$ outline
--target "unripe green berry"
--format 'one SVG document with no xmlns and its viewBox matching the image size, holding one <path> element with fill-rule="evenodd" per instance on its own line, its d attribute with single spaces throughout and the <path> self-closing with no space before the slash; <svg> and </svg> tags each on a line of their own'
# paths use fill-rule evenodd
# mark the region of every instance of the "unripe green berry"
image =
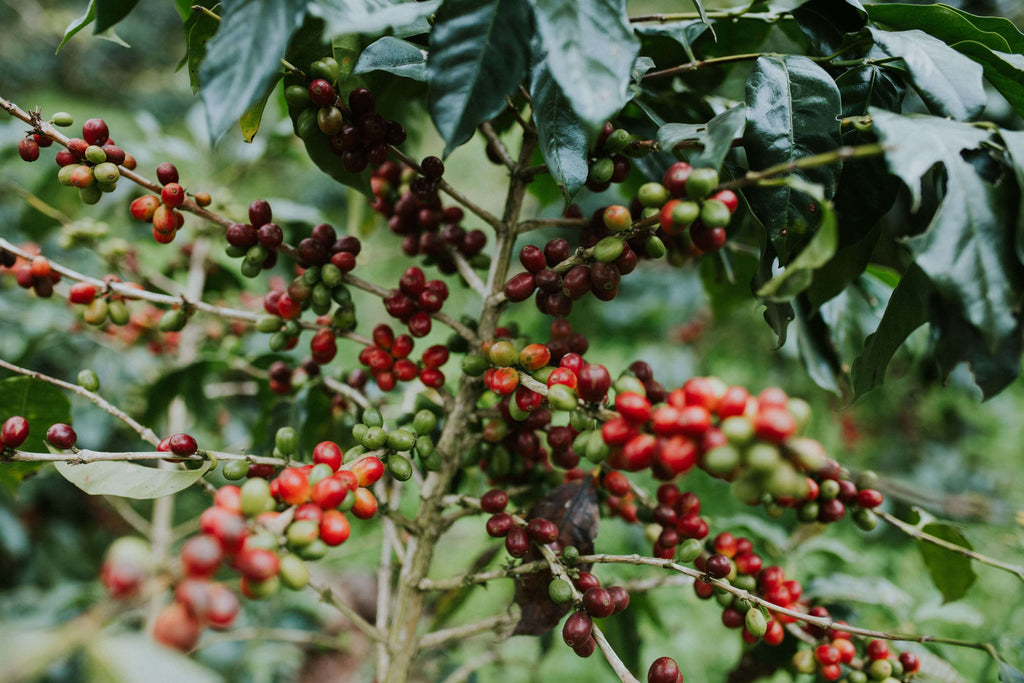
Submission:
<svg viewBox="0 0 1024 683">
<path fill-rule="evenodd" d="M 636 393 L 642 396 L 646 396 L 646 389 L 643 383 L 633 375 L 624 374 L 615 381 L 613 388 L 616 394 L 629 393 Z"/>
<path fill-rule="evenodd" d="M 310 578 L 310 573 L 305 561 L 296 555 L 287 553 L 281 556 L 280 561 L 279 575 L 283 584 L 290 589 L 295 590 L 300 590 L 308 585 Z"/>
<path fill-rule="evenodd" d="M 331 476 L 334 472 L 330 465 L 323 463 L 317 463 L 310 471 L 308 477 L 310 485 L 314 486 L 324 479 Z"/>
<path fill-rule="evenodd" d="M 469 376 L 477 377 L 483 374 L 490 366 L 489 362 L 483 356 L 477 355 L 467 355 L 463 360 L 461 364 L 463 373 Z"/>
<path fill-rule="evenodd" d="M 296 430 L 289 426 L 285 426 L 278 429 L 275 435 L 275 446 L 280 452 L 288 456 L 294 455 L 297 451 L 298 447 L 298 435 Z"/>
<path fill-rule="evenodd" d="M 576 546 L 565 546 L 561 552 L 561 559 L 563 563 L 568 566 L 575 566 L 578 562 L 580 553 Z"/>
<path fill-rule="evenodd" d="M 307 87 L 299 85 L 293 85 L 287 87 L 284 92 L 286 101 L 289 106 L 294 108 L 307 107 L 310 103 L 310 99 Z"/>
<path fill-rule="evenodd" d="M 573 592 L 571 584 L 563 579 L 557 578 L 550 582 L 548 587 L 549 595 L 552 601 L 557 604 L 567 604 L 573 600 Z"/>
<path fill-rule="evenodd" d="M 381 427 L 383 424 L 383 418 L 379 410 L 371 408 L 365 410 L 362 417 L 363 424 L 369 427 Z"/>
<path fill-rule="evenodd" d="M 621 152 L 629 142 L 631 137 L 629 132 L 624 129 L 615 129 L 605 141 L 605 149 L 608 153 L 613 154 Z"/>
<path fill-rule="evenodd" d="M 518 353 L 513 344 L 505 340 L 501 340 L 494 343 L 489 350 L 488 355 L 490 362 L 497 367 L 508 367 L 513 365 L 518 359 Z"/>
<path fill-rule="evenodd" d="M 767 631 L 768 622 L 763 613 L 755 607 L 748 610 L 745 617 L 745 625 L 748 631 L 753 635 L 757 637 L 763 637 Z"/>
<path fill-rule="evenodd" d="M 86 160 L 94 164 L 99 164 L 106 161 L 106 154 L 100 146 L 94 145 L 90 145 L 85 152 L 85 156 Z"/>
<path fill-rule="evenodd" d="M 426 409 L 417 412 L 413 420 L 413 428 L 418 435 L 427 435 L 433 432 L 437 424 L 437 418 L 433 412 Z"/>
<path fill-rule="evenodd" d="M 394 478 L 399 481 L 407 481 L 412 475 L 412 464 L 406 457 L 397 454 L 393 454 L 388 457 L 387 466 L 389 471 Z"/>
<path fill-rule="evenodd" d="M 638 199 L 644 207 L 659 208 L 669 200 L 670 196 L 665 186 L 657 182 L 649 182 L 642 185 L 638 191 Z"/>
<path fill-rule="evenodd" d="M 731 214 L 727 206 L 721 201 L 714 199 L 707 199 L 702 202 L 700 219 L 708 228 L 726 227 L 729 223 L 731 219 Z"/>
<path fill-rule="evenodd" d="M 415 444 L 416 435 L 404 429 L 397 429 L 387 433 L 386 443 L 389 448 L 398 451 L 410 451 Z"/>
<path fill-rule="evenodd" d="M 78 384 L 88 391 L 97 392 L 100 388 L 100 381 L 97 375 L 93 370 L 87 368 L 80 371 L 77 376 L 77 380 Z"/>
<path fill-rule="evenodd" d="M 369 428 L 361 444 L 368 450 L 375 450 L 383 447 L 387 441 L 388 435 L 386 430 L 379 426 Z"/>
<path fill-rule="evenodd" d="M 317 523 L 310 520 L 299 520 L 291 523 L 288 527 L 286 534 L 287 541 L 290 547 L 300 547 L 308 544 L 319 537 L 319 528 Z"/>
<path fill-rule="evenodd" d="M 657 235 L 651 235 L 645 242 L 645 250 L 647 255 L 651 258 L 656 259 L 664 257 L 667 251 L 667 249 L 663 241 Z"/>
<path fill-rule="evenodd" d="M 279 331 L 281 329 L 283 322 L 280 317 L 271 315 L 260 316 L 255 325 L 258 332 L 265 333 L 271 333 Z"/>
<path fill-rule="evenodd" d="M 596 261 L 603 263 L 610 263 L 616 260 L 621 255 L 624 250 L 624 243 L 622 239 L 614 236 L 609 236 L 600 240 L 593 248 L 593 255 Z"/>
<path fill-rule="evenodd" d="M 56 112 L 51 116 L 50 121 L 53 125 L 60 127 L 68 127 L 73 125 L 73 117 L 68 112 Z"/>
<path fill-rule="evenodd" d="M 881 681 L 891 676 L 892 672 L 892 665 L 890 661 L 886 659 L 872 661 L 867 671 L 869 677 L 874 680 Z"/>
<path fill-rule="evenodd" d="M 315 561 L 323 558 L 329 550 L 329 547 L 318 538 L 309 543 L 296 549 L 296 554 L 305 561 Z M 346 499 L 354 502 L 355 496 L 346 496 Z M 351 502 L 350 505 L 348 509 L 351 509 Z M 340 505 L 339 510 L 343 507 Z"/>
<path fill-rule="evenodd" d="M 609 182 L 614 172 L 614 163 L 611 158 L 606 157 L 597 160 L 591 165 L 588 176 L 588 182 L 599 184 Z"/>
<path fill-rule="evenodd" d="M 677 554 L 679 561 L 683 563 L 690 563 L 697 559 L 700 555 L 702 551 L 702 544 L 698 539 L 692 538 L 688 538 L 680 544 Z"/>
<path fill-rule="evenodd" d="M 225 478 L 232 481 L 242 479 L 247 476 L 249 468 L 249 463 L 244 460 L 231 460 L 225 462 L 222 468 L 222 472 Z"/>
<path fill-rule="evenodd" d="M 552 409 L 562 411 L 572 411 L 579 407 L 579 400 L 575 391 L 569 386 L 562 384 L 555 384 L 549 388 L 547 399 L 549 404 Z"/>
<path fill-rule="evenodd" d="M 827 501 L 836 498 L 840 492 L 840 486 L 838 482 L 830 479 L 826 479 L 820 483 L 819 499 Z"/>
<path fill-rule="evenodd" d="M 94 169 L 94 177 L 98 183 L 110 185 L 114 185 L 120 177 L 120 172 L 115 164 L 108 162 L 97 163 L 97 165 Z"/>
<path fill-rule="evenodd" d="M 719 176 L 717 170 L 706 167 L 693 169 L 687 179 L 685 187 L 687 195 L 692 199 L 703 199 L 708 196 L 711 192 L 719 183 Z"/>
<path fill-rule="evenodd" d="M 267 504 L 271 499 L 270 488 L 269 484 L 265 479 L 259 478 L 248 479 L 241 487 L 240 500 L 240 508 L 243 514 L 250 516 L 255 516 L 265 511 Z"/>
</svg>

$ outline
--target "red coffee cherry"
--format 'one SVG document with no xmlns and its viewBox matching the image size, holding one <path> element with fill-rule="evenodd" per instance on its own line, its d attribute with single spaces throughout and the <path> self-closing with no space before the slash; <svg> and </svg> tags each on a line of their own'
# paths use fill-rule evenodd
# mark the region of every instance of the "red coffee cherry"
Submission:
<svg viewBox="0 0 1024 683">
<path fill-rule="evenodd" d="M 337 98 L 334 88 L 329 82 L 323 79 L 315 79 L 310 84 L 308 90 L 312 103 L 317 106 L 322 107 L 333 106 Z"/>
<path fill-rule="evenodd" d="M 497 538 L 506 536 L 513 527 L 515 523 L 511 515 L 502 511 L 491 516 L 486 523 L 486 530 L 489 536 Z"/>
<path fill-rule="evenodd" d="M 223 552 L 219 542 L 212 535 L 202 534 L 191 538 L 182 547 L 181 554 L 182 568 L 186 575 L 192 577 L 204 578 L 212 576 L 216 571 L 223 556 Z"/>
<path fill-rule="evenodd" d="M 485 512 L 493 514 L 500 513 L 504 511 L 508 503 L 508 496 L 506 492 L 499 489 L 492 489 L 484 494 L 480 499 L 481 509 Z"/>
<path fill-rule="evenodd" d="M 11 448 L 18 448 L 26 441 L 29 435 L 29 425 L 26 419 L 20 416 L 12 416 L 5 421 L 0 429 L 0 446 Z"/>
<path fill-rule="evenodd" d="M 280 567 L 280 561 L 278 556 L 275 552 L 262 548 L 256 548 L 248 547 L 239 552 L 235 559 L 235 566 L 245 577 L 252 581 L 263 581 L 277 575 Z"/>
<path fill-rule="evenodd" d="M 227 629 L 232 625 L 240 609 L 239 600 L 233 592 L 221 583 L 213 583 L 208 586 L 207 593 L 207 605 L 206 620 L 212 628 L 219 630 Z"/>
<path fill-rule="evenodd" d="M 24 138 L 19 142 L 18 149 L 19 155 L 24 161 L 29 162 L 36 161 L 39 157 L 39 144 L 32 138 Z"/>
<path fill-rule="evenodd" d="M 596 576 L 589 572 L 581 571 L 577 579 L 573 582 L 577 589 L 582 593 L 584 593 L 591 588 L 600 587 L 600 581 Z"/>
<path fill-rule="evenodd" d="M 311 494 L 311 487 L 307 474 L 299 468 L 285 468 L 278 476 L 276 480 L 278 484 L 278 495 L 283 502 L 292 505 L 299 505 L 308 501 Z"/>
<path fill-rule="evenodd" d="M 905 674 L 912 674 L 917 672 L 920 667 L 920 661 L 917 655 L 911 652 L 902 652 L 899 657 L 899 661 L 903 668 Z"/>
<path fill-rule="evenodd" d="M 159 165 L 156 170 L 157 181 L 163 185 L 171 183 L 177 183 L 179 179 L 178 171 L 174 165 L 168 162 L 166 162 Z"/>
<path fill-rule="evenodd" d="M 513 526 L 508 532 L 505 538 L 505 546 L 508 553 L 512 556 L 517 558 L 522 557 L 529 551 L 530 544 L 529 537 L 526 530 L 521 527 Z"/>
<path fill-rule="evenodd" d="M 69 450 L 74 446 L 77 440 L 77 435 L 71 426 L 63 423 L 57 423 L 52 425 L 47 431 L 46 436 L 47 441 L 55 447 L 61 450 Z"/>
<path fill-rule="evenodd" d="M 529 536 L 538 543 L 545 544 L 552 543 L 558 539 L 559 532 L 557 526 L 549 520 L 542 518 L 536 518 L 529 521 L 526 530 Z"/>
<path fill-rule="evenodd" d="M 582 602 L 584 610 L 591 616 L 597 618 L 604 618 L 612 615 L 615 611 L 615 603 L 609 591 L 600 587 L 588 589 L 583 595 Z"/>
<path fill-rule="evenodd" d="M 562 636 L 565 643 L 571 647 L 575 647 L 590 638 L 593 630 L 593 621 L 589 615 L 580 611 L 576 611 L 571 614 L 563 625 Z"/>
<path fill-rule="evenodd" d="M 879 491 L 872 489 L 862 489 L 857 492 L 856 503 L 859 507 L 863 508 L 872 509 L 879 506 L 884 500 L 883 496 Z"/>
<path fill-rule="evenodd" d="M 319 529 L 320 539 L 326 544 L 333 547 L 341 544 L 349 538 L 350 534 L 350 524 L 344 514 L 335 509 L 325 510 L 319 524 Z"/>
<path fill-rule="evenodd" d="M 887 659 L 889 656 L 889 650 L 888 645 L 884 640 L 874 639 L 867 644 L 866 651 L 868 658 L 873 661 Z M 830 662 L 822 662 L 826 664 Z"/>
<path fill-rule="evenodd" d="M 109 130 L 107 125 L 102 119 L 96 118 L 92 118 L 83 123 L 82 130 L 83 137 L 89 145 L 103 146 L 109 140 Z"/>
<path fill-rule="evenodd" d="M 170 437 L 168 444 L 170 451 L 176 455 L 183 456 L 190 456 L 196 453 L 198 449 L 197 441 L 191 436 L 187 434 L 176 434 Z"/>
<path fill-rule="evenodd" d="M 607 590 L 612 600 L 614 607 L 612 614 L 618 614 L 622 612 L 628 607 L 630 600 L 628 591 L 623 586 L 610 586 Z"/>
<path fill-rule="evenodd" d="M 732 564 L 728 557 L 720 553 L 716 553 L 708 557 L 705 563 L 705 570 L 711 578 L 720 579 L 724 578 L 729 575 L 732 569 Z"/>
<path fill-rule="evenodd" d="M 184 652 L 191 650 L 199 640 L 201 629 L 198 619 L 190 613 L 184 605 L 175 601 L 166 606 L 160 613 L 154 623 L 153 630 L 153 638 L 158 642 Z"/>
<path fill-rule="evenodd" d="M 648 683 L 676 683 L 682 678 L 677 664 L 672 658 L 666 657 L 660 657 L 653 662 L 648 671 L 647 679 Z"/>
<path fill-rule="evenodd" d="M 318 464 L 323 463 L 329 465 L 335 473 L 340 469 L 343 459 L 343 454 L 339 446 L 335 443 L 331 441 L 322 441 L 314 447 L 312 459 L 314 464 Z"/>
</svg>

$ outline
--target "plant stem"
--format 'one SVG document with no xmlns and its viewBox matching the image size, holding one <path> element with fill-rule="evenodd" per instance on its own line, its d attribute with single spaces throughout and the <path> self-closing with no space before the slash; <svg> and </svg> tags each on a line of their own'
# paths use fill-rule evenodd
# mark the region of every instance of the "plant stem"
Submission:
<svg viewBox="0 0 1024 683">
<path fill-rule="evenodd" d="M 754 184 L 778 175 L 784 175 L 798 170 L 830 165 L 850 160 L 872 157 L 882 155 L 893 147 L 873 143 L 857 146 L 846 146 L 822 153 L 804 157 L 780 164 L 775 165 L 760 171 L 748 171 L 738 178 L 719 185 L 716 190 L 737 188 Z"/>
<path fill-rule="evenodd" d="M 678 75 L 691 72 L 703 67 L 715 65 L 755 60 L 763 56 L 770 56 L 776 53 L 762 53 L 749 53 L 712 58 L 694 61 L 666 69 L 646 73 L 641 80 L 647 80 Z"/>
<path fill-rule="evenodd" d="M 881 519 L 895 527 L 907 535 L 917 540 L 937 546 L 969 558 L 980 563 L 991 566 L 1015 575 L 1019 579 L 1024 582 L 1024 567 L 1005 562 L 982 554 L 972 550 L 927 533 L 915 526 L 904 522 L 888 512 L 880 510 L 875 510 L 875 514 Z"/>
<path fill-rule="evenodd" d="M 494 633 L 499 640 L 508 635 L 518 622 L 520 616 L 516 613 L 511 614 L 501 614 L 486 618 L 478 622 L 436 631 L 424 635 L 417 644 L 418 649 L 422 650 L 438 648 L 454 641 L 460 641 L 473 636 L 485 633 Z"/>
</svg>

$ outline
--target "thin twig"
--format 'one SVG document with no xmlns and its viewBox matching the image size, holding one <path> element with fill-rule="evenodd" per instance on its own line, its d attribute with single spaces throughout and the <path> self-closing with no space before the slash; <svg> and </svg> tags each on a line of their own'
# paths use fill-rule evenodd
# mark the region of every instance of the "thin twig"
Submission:
<svg viewBox="0 0 1024 683">
<path fill-rule="evenodd" d="M 346 603 L 338 599 L 330 588 L 326 587 L 322 587 L 310 584 L 310 588 L 319 595 L 323 601 L 336 609 L 349 619 L 356 628 L 375 641 L 381 641 L 384 635 L 373 625 L 367 621 L 352 607 Z"/>
<path fill-rule="evenodd" d="M 880 510 L 875 510 L 875 514 L 881 519 L 895 527 L 907 535 L 917 540 L 937 546 L 979 562 L 1013 574 L 1020 580 L 1024 582 L 1024 567 L 1005 562 L 985 555 L 935 536 L 927 533 L 915 526 L 904 522 L 888 512 Z"/>
<path fill-rule="evenodd" d="M 449 249 L 449 254 L 456 266 L 458 272 L 474 292 L 478 294 L 482 299 L 486 298 L 487 294 L 484 282 L 479 276 L 461 252 L 455 249 Z"/>
<path fill-rule="evenodd" d="M 525 220 L 520 222 L 517 226 L 517 234 L 522 234 L 530 231 L 549 227 L 582 229 L 590 225 L 591 220 L 582 218 L 566 218 L 542 218 Z"/>
<path fill-rule="evenodd" d="M 499 614 L 474 623 L 443 629 L 426 634 L 419 639 L 418 648 L 422 650 L 440 647 L 454 641 L 461 641 L 473 636 L 485 633 L 494 633 L 499 641 L 509 635 L 512 628 L 518 623 L 520 618 L 518 614 Z"/>
<path fill-rule="evenodd" d="M 244 641 L 267 641 L 282 642 L 335 649 L 339 646 L 338 638 L 324 633 L 294 629 L 249 627 L 236 629 L 229 632 L 215 635 L 205 638 L 190 652 L 192 653 L 224 643 Z"/>
<path fill-rule="evenodd" d="M 470 585 L 481 584 L 498 579 L 513 578 L 524 575 L 548 570 L 547 561 L 538 560 L 512 567 L 493 570 L 471 574 L 464 574 L 446 579 L 424 579 L 419 582 L 419 589 L 425 591 L 446 591 L 453 590 Z"/>
<path fill-rule="evenodd" d="M 332 391 L 339 394 L 352 401 L 362 408 L 367 410 L 372 405 L 367 397 L 350 385 L 328 376 L 323 376 L 322 379 L 325 386 Z"/>
<path fill-rule="evenodd" d="M 488 142 L 490 146 L 497 154 L 503 163 L 509 170 L 514 172 L 516 169 L 516 162 L 509 154 L 507 149 L 504 144 L 500 139 L 490 122 L 485 122 L 480 125 L 480 130 Z"/>
<path fill-rule="evenodd" d="M 89 449 L 79 449 L 69 453 L 45 453 L 14 450 L 9 458 L 4 456 L 3 460 L 19 462 L 64 462 L 74 465 L 79 465 L 100 462 L 137 461 L 159 461 L 171 459 L 177 462 L 203 462 L 215 457 L 218 461 L 242 460 L 255 464 L 262 464 L 283 467 L 299 464 L 286 459 L 266 456 L 260 456 L 205 450 L 201 450 L 190 456 L 179 456 L 165 451 L 145 452 L 130 451 L 126 452 L 114 452 L 96 451 Z"/>
</svg>

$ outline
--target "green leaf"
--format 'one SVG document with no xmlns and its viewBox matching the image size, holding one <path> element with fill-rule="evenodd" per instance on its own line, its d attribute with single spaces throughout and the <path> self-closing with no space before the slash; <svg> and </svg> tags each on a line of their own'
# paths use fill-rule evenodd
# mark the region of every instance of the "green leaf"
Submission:
<svg viewBox="0 0 1024 683">
<path fill-rule="evenodd" d="M 426 67 L 427 53 L 419 47 L 406 41 L 389 36 L 385 36 L 371 44 L 361 53 L 352 73 L 356 75 L 376 71 L 384 71 L 399 76 L 419 81 L 426 81 Z"/>
<path fill-rule="evenodd" d="M 1018 206 L 1018 217 L 1015 240 L 1015 248 L 1018 259 L 1024 263 L 1024 219 L 1024 180 L 1024 132 L 1001 130 L 999 134 L 1006 148 L 1007 153 L 1012 163 L 1020 198 Z"/>
<path fill-rule="evenodd" d="M 134 8 L 137 4 L 139 0 L 96 0 L 96 18 L 94 28 L 94 33 L 98 34 L 114 26 L 126 17 Z"/>
<path fill-rule="evenodd" d="M 713 39 L 717 40 L 714 27 L 710 20 L 702 3 L 701 0 L 692 0 L 693 5 L 697 11 L 701 21 L 710 31 Z"/>
<path fill-rule="evenodd" d="M 524 80 L 529 62 L 528 40 L 532 32 L 529 5 L 518 0 L 447 0 L 438 12 L 430 40 L 430 54 L 426 65 L 430 84 L 429 108 L 432 119 L 445 142 L 445 156 L 472 137 L 478 124 L 496 116 L 506 107 L 506 97 Z"/>
<path fill-rule="evenodd" d="M 355 33 L 377 35 L 390 31 L 396 36 L 401 37 L 426 33 L 431 29 L 427 19 L 439 9 L 442 0 L 428 0 L 424 2 L 409 2 L 405 0 L 323 0 L 309 5 L 309 15 L 324 19 L 326 35 L 333 37 Z"/>
<path fill-rule="evenodd" d="M 993 50 L 979 43 L 968 41 L 964 41 L 953 45 L 954 49 L 972 59 L 983 66 L 985 78 L 996 88 L 1018 113 L 1024 115 L 1024 55 L 1007 53 Z"/>
<path fill-rule="evenodd" d="M 895 112 L 900 111 L 904 90 L 901 84 L 891 76 L 889 71 L 879 65 L 865 65 L 850 68 L 836 78 L 836 84 L 839 89 L 842 102 L 842 117 L 867 115 L 870 107 L 877 107 Z"/>
<path fill-rule="evenodd" d="M 658 128 L 658 141 L 660 149 L 673 151 L 678 157 L 685 158 L 693 165 L 720 168 L 728 152 L 731 148 L 733 140 L 742 136 L 746 122 L 746 113 L 744 105 L 739 105 L 717 115 L 706 124 L 667 124 Z M 694 150 L 675 150 L 675 145 L 686 141 L 697 141 L 699 147 Z"/>
<path fill-rule="evenodd" d="M 254 103 L 249 109 L 244 112 L 239 120 L 240 128 L 245 142 L 250 143 L 255 137 L 259 129 L 264 111 L 268 100 L 273 91 L 277 81 L 283 77 L 283 74 L 278 74 L 273 85 L 266 93 L 263 98 Z"/>
<path fill-rule="evenodd" d="M 66 28 L 62 39 L 55 52 L 58 54 L 63 47 L 70 39 L 84 28 L 95 20 L 96 14 L 96 0 L 90 0 L 89 4 L 85 12 L 80 16 L 71 22 Z"/>
<path fill-rule="evenodd" d="M 255 103 L 265 96 L 273 85 L 290 36 L 301 25 L 306 5 L 299 0 L 225 0 L 220 29 L 209 43 L 207 53 L 200 68 L 200 94 L 206 107 L 211 143 L 219 138 Z"/>
<path fill-rule="evenodd" d="M 66 479 L 89 495 L 112 495 L 135 499 L 153 499 L 176 493 L 194 484 L 209 470 L 212 463 L 208 461 L 204 462 L 201 467 L 193 470 L 162 469 L 125 462 L 103 461 L 84 464 L 73 464 L 64 461 L 55 463 L 57 471 Z"/>
<path fill-rule="evenodd" d="M 174 683 L 178 681 L 188 681 L 192 683 L 218 683 L 224 680 L 221 676 L 181 653 L 157 643 L 150 637 L 137 633 L 106 635 L 91 642 L 86 651 L 86 663 L 89 673 L 88 679 L 96 683 L 134 683 L 145 680 L 149 683 Z"/>
<path fill-rule="evenodd" d="M 530 90 L 540 150 L 551 175 L 558 185 L 566 204 L 571 203 L 586 182 L 589 170 L 587 158 L 588 150 L 588 136 L 583 124 L 572 109 L 565 94 L 552 76 L 547 62 L 542 60 L 532 68 Z"/>
<path fill-rule="evenodd" d="M 30 426 L 29 436 L 22 448 L 27 451 L 46 451 L 45 432 L 54 423 L 71 423 L 71 405 L 65 393 L 53 385 L 27 377 L 13 377 L 0 381 L 0 415 L 5 420 L 11 416 L 20 415 L 28 421 Z M 13 492 L 22 479 L 38 470 L 43 465 L 35 463 L 16 463 L 0 462 L 0 484 Z"/>
<path fill-rule="evenodd" d="M 970 558 L 933 544 L 918 540 L 918 548 L 934 583 L 942 594 L 944 603 L 957 600 L 964 596 L 977 578 Z M 923 532 L 967 549 L 973 548 L 960 528 L 951 524 L 940 522 L 933 522 L 922 527 Z"/>
<path fill-rule="evenodd" d="M 1024 673 L 1002 660 L 999 660 L 999 679 L 1000 683 L 1024 683 Z"/>
<path fill-rule="evenodd" d="M 1015 257 L 1013 238 L 1006 226 L 1013 225 L 1015 210 L 1010 208 L 1013 195 L 1009 183 L 990 184 L 962 155 L 962 151 L 978 149 L 989 137 L 988 131 L 968 125 L 928 116 L 903 116 L 873 109 L 874 125 L 882 141 L 892 147 L 885 156 L 889 167 L 911 190 L 914 211 L 921 205 L 921 179 L 935 164 L 942 164 L 946 173 L 945 195 L 924 233 L 910 238 L 906 242 L 919 266 L 924 270 L 943 299 L 981 331 L 991 350 L 1017 328 L 1016 311 L 1021 301 L 1022 267 Z"/>
<path fill-rule="evenodd" d="M 1024 331 L 1019 324 L 992 344 L 977 327 L 968 321 L 952 306 L 941 301 L 932 306 L 931 321 L 935 346 L 935 356 L 941 375 L 945 380 L 961 362 L 967 364 L 975 382 L 986 399 L 1000 392 L 1016 379 L 1020 372 L 1021 357 L 1024 352 Z"/>
<path fill-rule="evenodd" d="M 782 272 L 763 284 L 757 292 L 757 296 L 770 299 L 777 302 L 791 299 L 811 286 L 815 271 L 830 261 L 836 251 L 838 244 L 838 230 L 835 214 L 829 202 L 819 199 L 823 216 L 822 223 L 811 238 L 795 257 L 785 267 Z M 815 189 L 805 183 L 797 182 L 798 179 L 791 179 L 791 184 L 812 197 Z"/>
<path fill-rule="evenodd" d="M 692 49 L 693 42 L 708 29 L 708 25 L 699 20 L 690 21 L 661 24 L 645 24 L 635 27 L 636 33 L 643 38 L 645 43 L 651 39 L 665 38 L 674 42 L 682 48 L 689 62 L 698 61 Z"/>
<path fill-rule="evenodd" d="M 972 120 L 977 118 L 984 109 L 987 100 L 984 88 L 982 67 L 968 58 L 960 54 L 939 40 L 920 30 L 891 32 L 871 27 L 870 32 L 876 43 L 886 54 L 903 59 L 907 66 L 913 86 L 933 114 L 958 120 Z"/>
<path fill-rule="evenodd" d="M 186 42 L 186 51 L 178 67 L 187 66 L 193 94 L 198 94 L 200 87 L 200 69 L 207 51 L 207 44 L 217 32 L 220 26 L 220 21 L 200 10 L 192 9 L 183 25 Z M 214 4 L 212 1 L 203 4 Z"/>
<path fill-rule="evenodd" d="M 771 56 L 758 59 L 746 85 L 746 127 L 743 138 L 749 164 L 752 169 L 762 169 L 838 148 L 840 144 L 838 117 L 841 107 L 839 91 L 831 77 L 810 59 L 800 56 Z M 767 188 L 754 187 L 746 190 L 754 215 L 764 225 L 783 265 L 793 256 L 795 248 L 816 230 L 823 217 L 817 204 L 804 192 L 790 184 Z M 821 196 L 828 200 L 834 193 L 841 165 L 837 163 L 827 166 L 794 171 L 792 175 L 822 188 Z"/>
<path fill-rule="evenodd" d="M 594 0 L 587 2 L 572 0 L 547 0 L 534 5 L 537 29 L 547 53 L 547 61 L 552 74 L 576 112 L 592 134 L 596 134 L 606 120 L 614 117 L 627 101 L 631 70 L 641 45 L 628 20 L 625 0 Z"/>
<path fill-rule="evenodd" d="M 866 25 L 868 14 L 858 0 L 808 0 L 792 11 L 792 15 L 797 21 L 801 31 L 805 34 L 820 55 L 827 56 L 836 52 L 841 48 L 845 34 L 858 32 Z"/>
<path fill-rule="evenodd" d="M 1008 52 L 1013 51 L 1004 33 L 1010 34 L 1007 27 L 1018 36 L 1017 45 L 1024 45 L 1024 36 L 1008 19 L 1001 19 L 1006 24 L 997 31 L 982 27 L 975 19 L 984 19 L 942 4 L 918 5 L 901 3 L 868 5 L 867 10 L 872 22 L 897 30 L 920 29 L 950 45 L 965 40 L 978 42 L 994 50 Z"/>
<path fill-rule="evenodd" d="M 925 273 L 915 265 L 911 265 L 903 275 L 893 292 L 877 329 L 865 340 L 864 351 L 852 364 L 851 381 L 855 396 L 860 396 L 883 383 L 886 369 L 893 355 L 912 332 L 928 321 L 928 315 L 931 286 Z"/>
</svg>

